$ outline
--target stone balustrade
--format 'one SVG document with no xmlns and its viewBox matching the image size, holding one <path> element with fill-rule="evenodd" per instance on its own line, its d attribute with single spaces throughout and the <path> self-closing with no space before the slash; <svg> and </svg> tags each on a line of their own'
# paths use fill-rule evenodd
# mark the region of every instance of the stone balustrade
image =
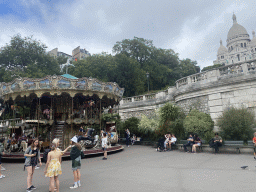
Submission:
<svg viewBox="0 0 256 192">
<path fill-rule="evenodd" d="M 176 88 L 179 89 L 180 87 L 195 83 L 199 82 L 200 81 L 204 81 L 208 83 L 211 82 L 218 81 L 220 77 L 231 75 L 246 75 L 249 73 L 255 73 L 256 69 L 256 65 L 255 62 L 248 62 L 246 63 L 242 62 L 240 63 L 234 64 L 221 67 L 207 71 L 191 75 L 180 79 L 176 81 Z"/>
</svg>

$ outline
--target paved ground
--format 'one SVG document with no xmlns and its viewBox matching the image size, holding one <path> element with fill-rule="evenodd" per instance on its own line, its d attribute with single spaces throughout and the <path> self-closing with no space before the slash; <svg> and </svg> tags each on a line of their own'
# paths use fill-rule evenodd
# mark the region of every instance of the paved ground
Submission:
<svg viewBox="0 0 256 192">
<path fill-rule="evenodd" d="M 132 146 L 119 153 L 113 154 L 109 156 L 107 161 L 103 161 L 101 156 L 82 160 L 81 178 L 82 184 L 82 188 L 71 190 L 69 188 L 73 182 L 73 178 L 70 161 L 64 161 L 62 164 L 63 174 L 59 177 L 60 181 L 60 192 L 70 191 L 107 192 L 152 192 L 160 191 L 187 192 L 195 191 L 198 192 L 228 192 L 226 191 L 239 192 L 243 191 L 248 192 L 255 191 L 256 187 L 255 177 L 256 179 L 256 163 L 252 155 L 236 154 L 222 154 L 200 153 L 194 154 L 177 151 L 165 152 L 157 152 L 152 147 L 142 146 Z M 23 164 L 10 164 L 4 163 L 3 165 L 7 170 L 2 172 L 6 175 L 6 178 L 0 180 L 0 191 L 11 191 L 15 192 L 25 191 L 26 187 L 26 180 L 27 172 L 23 170 Z M 48 192 L 49 179 L 43 176 L 44 166 L 35 172 L 33 184 L 38 188 L 34 191 L 43 192 Z M 240 167 L 244 165 L 250 166 L 243 171 Z"/>
</svg>

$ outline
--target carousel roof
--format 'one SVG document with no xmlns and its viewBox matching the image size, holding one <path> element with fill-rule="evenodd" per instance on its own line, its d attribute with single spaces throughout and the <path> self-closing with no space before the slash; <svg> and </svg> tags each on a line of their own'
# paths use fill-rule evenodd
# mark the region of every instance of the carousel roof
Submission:
<svg viewBox="0 0 256 192">
<path fill-rule="evenodd" d="M 65 74 L 60 76 L 71 79 L 78 79 L 78 78 L 69 74 Z"/>
<path fill-rule="evenodd" d="M 17 96 L 25 97 L 23 96 L 28 96 L 31 94 L 35 94 L 39 97 L 46 93 L 52 95 L 56 95 L 54 94 L 60 95 L 63 93 L 68 93 L 73 98 L 76 94 L 89 95 L 89 96 L 98 95 L 99 98 L 103 98 L 105 96 L 110 99 L 114 99 L 116 101 L 120 101 L 122 97 L 124 92 L 124 88 L 120 88 L 117 83 L 113 82 L 102 82 L 97 79 L 84 77 L 82 78 L 77 78 L 68 74 L 59 76 L 47 76 L 43 78 L 17 78 L 11 82 L 7 83 L 4 82 L 0 83 L 0 98 L 7 100 L 11 98 L 15 100 Z"/>
</svg>

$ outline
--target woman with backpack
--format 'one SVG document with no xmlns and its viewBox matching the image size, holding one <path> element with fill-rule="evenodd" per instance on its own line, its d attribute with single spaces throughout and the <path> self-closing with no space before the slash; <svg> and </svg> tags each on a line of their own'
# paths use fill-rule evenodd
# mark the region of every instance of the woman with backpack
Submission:
<svg viewBox="0 0 256 192">
<path fill-rule="evenodd" d="M 27 180 L 27 192 L 31 192 L 34 188 L 35 189 L 37 188 L 32 185 L 33 174 L 36 166 L 37 166 L 37 162 L 39 162 L 40 166 L 42 165 L 40 155 L 40 148 L 39 141 L 37 138 L 33 140 L 31 146 L 28 147 L 24 154 L 25 158 L 24 171 L 26 167 L 28 173 Z"/>
<path fill-rule="evenodd" d="M 70 187 L 70 189 L 74 189 L 80 187 L 81 185 L 80 178 L 81 176 L 80 172 L 81 166 L 81 151 L 82 147 L 81 146 L 78 142 L 77 140 L 78 140 L 76 136 L 74 136 L 71 140 L 71 148 L 70 157 L 72 161 L 72 167 L 74 178 L 74 182 L 73 186 Z"/>
<path fill-rule="evenodd" d="M 50 182 L 49 191 L 53 192 L 55 191 L 54 182 L 55 180 L 56 186 L 56 191 L 59 192 L 59 182 L 58 175 L 62 174 L 61 165 L 61 159 L 62 155 L 71 147 L 67 147 L 63 152 L 57 148 L 57 146 L 56 142 L 54 143 L 52 143 L 51 150 L 48 154 L 47 158 L 47 162 L 45 168 L 45 172 L 44 170 L 45 177 L 50 177 Z"/>
</svg>

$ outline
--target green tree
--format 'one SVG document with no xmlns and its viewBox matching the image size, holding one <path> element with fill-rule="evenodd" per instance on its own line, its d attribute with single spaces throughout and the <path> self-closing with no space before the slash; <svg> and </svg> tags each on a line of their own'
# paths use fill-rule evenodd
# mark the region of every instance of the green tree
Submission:
<svg viewBox="0 0 256 192">
<path fill-rule="evenodd" d="M 217 126 L 219 126 L 221 135 L 223 139 L 230 140 L 241 140 L 246 141 L 250 139 L 251 139 L 253 133 L 253 129 L 255 125 L 255 120 L 254 113 L 248 109 L 244 107 L 240 108 L 230 107 L 224 111 L 217 121 Z"/>
<path fill-rule="evenodd" d="M 124 54 L 129 57 L 133 58 L 138 61 L 137 62 L 141 64 L 141 67 L 143 67 L 143 64 L 149 60 L 154 48 L 152 40 L 143 39 L 143 38 L 134 37 L 134 39 L 125 39 L 121 41 L 116 42 L 116 43 L 113 48 L 113 52 L 117 54 Z"/>
<path fill-rule="evenodd" d="M 148 118 L 147 116 L 143 115 L 142 116 L 138 126 L 139 130 L 140 133 L 145 136 L 149 136 L 150 137 L 154 132 L 155 134 L 155 132 L 159 126 L 159 119 L 157 117 L 153 118 Z"/>
<path fill-rule="evenodd" d="M 15 35 L 17 36 L 12 37 L 10 43 L 6 45 L 0 54 L 0 61 L 1 65 L 0 69 L 1 77 L 1 81 L 9 82 L 15 78 L 19 77 L 30 77 L 34 78 L 41 77 L 48 75 L 52 75 L 54 74 L 58 75 L 60 70 L 57 60 L 52 57 L 46 53 L 46 45 L 35 39 L 34 40 L 32 36 L 23 38 L 19 35 Z"/>
<path fill-rule="evenodd" d="M 202 72 L 205 71 L 217 68 L 224 66 L 221 64 L 213 64 L 215 65 L 204 67 L 202 70 Z"/>
<path fill-rule="evenodd" d="M 184 137 L 184 133 L 183 122 L 185 116 L 183 111 L 177 106 L 174 105 L 170 103 L 166 103 L 163 107 L 161 107 L 159 112 L 160 118 L 160 122 L 158 130 L 155 132 L 159 135 L 163 135 L 167 133 L 168 132 L 170 132 L 176 135 L 177 138 L 182 138 Z"/>
<path fill-rule="evenodd" d="M 123 128 L 125 129 L 129 129 L 129 130 L 131 134 L 140 135 L 139 128 L 138 130 L 139 121 L 140 121 L 139 119 L 135 117 L 132 117 L 124 121 Z"/>
<path fill-rule="evenodd" d="M 195 109 L 194 109 L 190 111 L 190 112 L 186 117 L 184 120 L 184 124 L 185 132 L 188 133 L 196 133 L 208 141 L 209 139 L 210 141 L 213 131 L 214 123 L 210 115 L 199 111 Z"/>
<path fill-rule="evenodd" d="M 197 65 L 197 62 L 196 61 L 192 61 L 192 60 L 187 58 L 180 61 L 180 69 L 182 77 L 188 76 L 193 74 L 201 72 L 200 71 L 200 67 L 195 65 Z"/>
</svg>

